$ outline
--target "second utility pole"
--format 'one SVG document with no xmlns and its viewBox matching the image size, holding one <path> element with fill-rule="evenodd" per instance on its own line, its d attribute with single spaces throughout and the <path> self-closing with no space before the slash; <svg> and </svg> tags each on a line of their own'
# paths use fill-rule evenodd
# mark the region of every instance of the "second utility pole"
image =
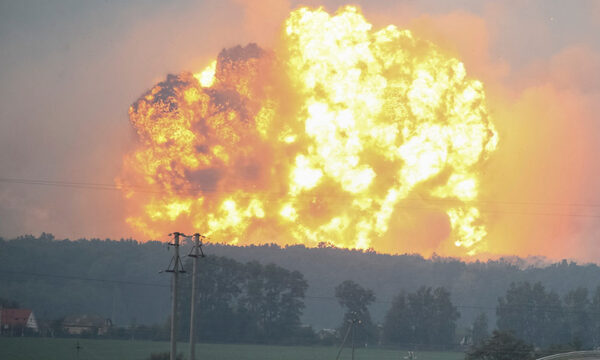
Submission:
<svg viewBox="0 0 600 360">
<path fill-rule="evenodd" d="M 190 351 L 190 356 L 189 360 L 195 360 L 195 306 L 196 300 L 197 270 L 198 257 L 204 257 L 204 255 L 201 248 L 202 244 L 200 241 L 200 236 L 204 237 L 198 233 L 193 234 L 194 240 L 194 247 L 192 253 L 188 256 L 193 257 L 192 287 L 191 290 L 191 298 L 190 321 Z"/>
<path fill-rule="evenodd" d="M 172 294 L 171 328 L 170 336 L 171 337 L 170 360 L 176 360 L 176 342 L 177 310 L 177 297 L 178 279 L 178 275 L 180 272 L 184 272 L 183 267 L 179 254 L 179 239 L 180 235 L 185 236 L 183 233 L 175 232 L 171 235 L 174 235 L 174 242 L 168 245 L 174 246 L 175 253 L 171 261 L 172 269 L 170 265 L 166 272 L 173 272 Z"/>
</svg>

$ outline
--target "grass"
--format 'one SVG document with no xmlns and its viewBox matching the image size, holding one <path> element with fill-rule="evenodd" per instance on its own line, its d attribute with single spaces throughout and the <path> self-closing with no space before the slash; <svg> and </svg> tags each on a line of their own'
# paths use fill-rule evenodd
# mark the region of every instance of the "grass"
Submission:
<svg viewBox="0 0 600 360">
<path fill-rule="evenodd" d="M 14 337 L 0 337 L 0 359 L 5 360 L 140 360 L 146 359 L 153 353 L 169 351 L 169 342 L 113 340 L 91 339 L 65 339 Z M 334 347 L 242 345 L 238 344 L 197 344 L 196 349 L 196 359 L 203 360 L 334 360 L 338 350 Z M 357 349 L 355 353 L 355 360 L 402 360 L 407 353 L 403 351 L 371 348 L 369 349 Z M 464 354 L 457 352 L 415 352 L 418 360 L 464 360 Z M 178 351 L 184 354 L 187 359 L 188 343 L 178 343 Z M 351 358 L 351 349 L 344 349 L 340 358 L 345 360 Z M 78 358 L 76 348 L 77 341 L 81 347 Z"/>
</svg>

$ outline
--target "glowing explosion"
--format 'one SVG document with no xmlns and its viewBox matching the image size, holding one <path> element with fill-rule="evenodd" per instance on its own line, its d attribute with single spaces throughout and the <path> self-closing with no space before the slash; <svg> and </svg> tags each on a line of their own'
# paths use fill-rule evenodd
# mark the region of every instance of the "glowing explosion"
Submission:
<svg viewBox="0 0 600 360">
<path fill-rule="evenodd" d="M 283 29 L 281 50 L 270 52 L 252 44 L 222 51 L 215 62 L 198 74 L 170 75 L 137 100 L 129 110 L 130 119 L 139 136 L 139 148 L 125 158 L 123 173 L 119 181 L 131 201 L 133 214 L 126 221 L 137 231 L 149 237 L 163 236 L 178 226 L 210 235 L 214 241 L 230 243 L 302 243 L 313 246 L 322 241 L 340 247 L 380 249 L 377 241 L 395 241 L 392 226 L 403 203 L 417 197 L 447 199 L 434 205 L 447 214 L 450 241 L 470 255 L 483 248 L 486 230 L 482 216 L 473 201 L 478 197 L 478 176 L 484 161 L 497 145 L 497 134 L 487 112 L 482 83 L 468 78 L 462 62 L 442 54 L 437 47 L 391 25 L 376 32 L 355 7 L 344 7 L 334 17 L 324 11 L 301 8 L 291 13 Z M 146 191 L 138 190 L 132 184 L 142 185 Z"/>
</svg>

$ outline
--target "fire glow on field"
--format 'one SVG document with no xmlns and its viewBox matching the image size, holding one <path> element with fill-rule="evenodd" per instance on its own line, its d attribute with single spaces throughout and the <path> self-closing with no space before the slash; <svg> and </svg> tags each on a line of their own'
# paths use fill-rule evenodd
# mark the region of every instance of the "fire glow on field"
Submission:
<svg viewBox="0 0 600 360">
<path fill-rule="evenodd" d="M 302 8 L 291 12 L 282 29 L 281 44 L 274 52 L 251 45 L 224 50 L 203 72 L 170 75 L 137 100 L 128 112 L 139 137 L 139 147 L 126 156 L 119 181 L 132 208 L 127 222 L 143 236 L 159 237 L 180 227 L 209 234 L 213 241 L 236 244 L 267 243 L 315 245 L 322 242 L 341 247 L 402 252 L 402 243 L 411 240 L 398 238 L 393 229 L 403 225 L 398 211 L 412 199 L 446 199 L 434 202 L 435 211 L 446 216 L 448 230 L 442 242 L 453 244 L 466 255 L 485 249 L 485 220 L 475 204 L 480 186 L 478 178 L 484 161 L 497 148 L 498 136 L 486 110 L 483 84 L 468 77 L 461 61 L 443 54 L 435 45 L 414 37 L 411 32 L 391 26 L 375 31 L 355 7 L 343 7 L 333 16 L 321 9 Z M 135 190 L 134 184 L 153 191 Z"/>
</svg>

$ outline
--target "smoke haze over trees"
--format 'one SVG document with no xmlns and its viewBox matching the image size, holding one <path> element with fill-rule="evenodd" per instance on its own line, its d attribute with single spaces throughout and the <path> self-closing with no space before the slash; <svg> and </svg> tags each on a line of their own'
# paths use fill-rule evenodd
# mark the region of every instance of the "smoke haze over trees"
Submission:
<svg viewBox="0 0 600 360">
<path fill-rule="evenodd" d="M 471 263 L 445 258 L 424 259 L 417 255 L 392 256 L 366 252 L 324 248 L 261 246 L 239 247 L 207 244 L 204 251 L 211 257 L 200 259 L 200 284 L 207 289 L 203 305 L 215 307 L 220 303 L 227 305 L 222 309 L 226 314 L 236 304 L 254 310 L 247 313 L 248 319 L 255 319 L 259 315 L 272 320 L 266 323 L 247 321 L 252 326 L 259 326 L 270 336 L 279 331 L 278 318 L 295 325 L 310 324 L 315 330 L 339 327 L 346 309 L 340 306 L 335 296 L 335 287 L 348 279 L 363 289 L 372 290 L 374 298 L 368 307 L 373 324 L 385 324 L 386 316 L 400 318 L 407 316 L 406 307 L 440 298 L 448 320 L 455 319 L 457 332 L 462 332 L 476 323 L 479 328 L 485 328 L 480 314 L 484 313 L 491 331 L 496 325 L 503 330 L 524 330 L 516 335 L 539 346 L 578 340 L 583 347 L 597 343 L 600 326 L 600 293 L 597 289 L 600 277 L 600 268 L 596 265 L 579 265 L 565 261 L 544 267 L 528 267 L 514 259 Z M 166 323 L 170 308 L 170 276 L 158 272 L 166 269 L 171 255 L 165 244 L 157 242 L 139 243 L 129 240 L 114 241 L 98 240 L 63 241 L 54 239 L 52 235 L 44 234 L 38 238 L 30 236 L 0 241 L 0 298 L 34 310 L 39 321 L 49 321 L 74 313 L 91 313 L 110 318 L 118 325 Z M 259 304 L 270 303 L 269 308 L 278 310 L 271 314 L 263 313 Z M 533 325 L 522 327 L 518 321 L 529 319 Z M 184 242 L 182 254 L 189 252 L 190 244 Z M 185 304 L 189 296 L 182 290 L 181 302 Z M 590 322 L 581 323 L 580 316 L 589 318 Z M 203 321 L 215 321 L 205 313 Z M 584 333 L 583 327 L 597 330 Z M 217 291 L 217 286 L 232 286 Z M 182 284 L 190 279 L 184 274 Z M 406 340 L 388 338 L 389 342 Z M 445 328 L 452 329 L 452 320 Z M 455 312 L 460 312 L 460 318 L 456 319 Z M 183 304 L 182 312 L 188 311 Z"/>
</svg>

